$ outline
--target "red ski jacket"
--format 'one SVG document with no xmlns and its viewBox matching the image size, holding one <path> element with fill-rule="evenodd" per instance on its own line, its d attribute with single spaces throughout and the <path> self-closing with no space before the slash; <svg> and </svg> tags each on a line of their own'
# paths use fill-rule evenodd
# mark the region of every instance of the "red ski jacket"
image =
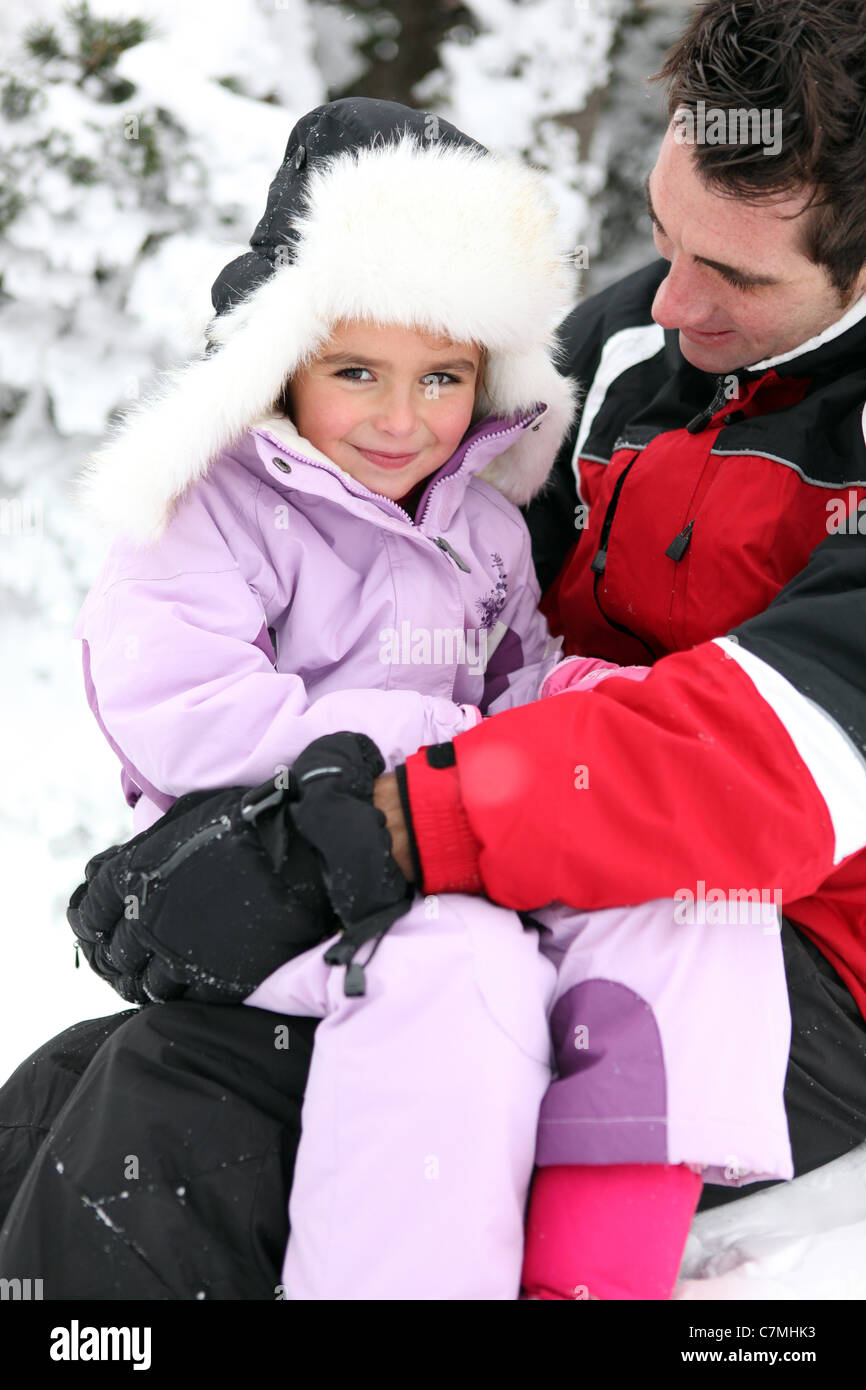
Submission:
<svg viewBox="0 0 866 1390">
<path fill-rule="evenodd" d="M 550 488 L 527 512 L 550 626 L 565 636 L 565 651 L 654 667 L 643 683 L 611 677 L 590 694 L 567 693 L 498 715 L 448 744 L 434 746 L 410 757 L 398 776 L 424 893 L 481 891 L 500 904 L 526 910 L 557 899 L 579 908 L 600 908 L 692 893 L 697 900 L 763 894 L 805 931 L 841 974 L 866 1016 L 866 501 L 866 354 L 866 296 L 827 332 L 787 355 L 719 379 L 692 368 L 679 351 L 678 336 L 655 325 L 649 310 L 668 263 L 659 261 L 577 307 L 560 328 L 566 370 L 587 389 L 581 415 L 558 458 Z"/>
</svg>

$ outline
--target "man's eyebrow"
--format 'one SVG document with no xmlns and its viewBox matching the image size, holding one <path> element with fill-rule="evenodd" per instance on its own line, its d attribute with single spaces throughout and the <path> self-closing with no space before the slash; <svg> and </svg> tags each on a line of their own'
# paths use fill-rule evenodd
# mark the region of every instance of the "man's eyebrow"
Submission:
<svg viewBox="0 0 866 1390">
<path fill-rule="evenodd" d="M 324 365 L 336 365 L 342 363 L 350 363 L 357 366 L 377 368 L 390 365 L 380 359 L 373 359 L 360 354 L 354 354 L 348 351 L 324 356 L 319 359 Z M 477 364 L 467 359 L 460 359 L 439 363 L 429 370 L 444 371 L 450 369 L 472 372 L 476 369 Z"/>
<path fill-rule="evenodd" d="M 776 277 L 745 271 L 733 266 L 715 261 L 705 257 L 697 256 L 695 260 L 712 268 L 729 277 L 745 282 L 750 286 L 772 286 L 780 283 Z M 644 190 L 646 210 L 651 220 L 664 235 L 664 229 L 655 211 L 652 201 L 649 185 L 651 176 L 647 176 L 644 185 Z"/>
</svg>

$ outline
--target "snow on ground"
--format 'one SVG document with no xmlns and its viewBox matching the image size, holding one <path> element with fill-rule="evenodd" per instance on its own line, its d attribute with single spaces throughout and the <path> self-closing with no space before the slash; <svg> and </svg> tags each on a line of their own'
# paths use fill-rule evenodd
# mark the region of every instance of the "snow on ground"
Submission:
<svg viewBox="0 0 866 1390">
<path fill-rule="evenodd" d="M 675 1296 L 676 1300 L 858 1300 L 866 1298 L 866 1145 L 791 1183 L 769 1188 L 699 1215 L 693 1224 Z"/>
<path fill-rule="evenodd" d="M 168 109 L 183 125 L 161 193 L 147 207 L 136 200 L 112 137 L 119 109 L 92 101 L 69 83 L 46 88 L 42 122 L 55 121 L 79 152 L 95 155 L 106 173 L 101 183 L 71 186 L 59 171 L 22 159 L 19 173 L 34 201 L 7 232 L 0 328 L 0 405 L 7 424 L 0 461 L 0 586 L 4 607 L 0 638 L 3 797 L 0 801 L 0 917 L 5 927 L 0 992 L 0 1080 L 47 1038 L 83 1018 L 116 1012 L 125 1004 L 85 966 L 77 970 L 64 908 L 89 856 L 132 833 L 115 762 L 87 707 L 72 623 L 105 555 L 105 542 L 76 513 L 69 483 L 104 432 L 110 412 L 136 396 L 154 372 L 195 346 L 195 331 L 209 311 L 209 283 L 255 226 L 293 121 L 327 97 L 325 83 L 356 75 L 359 19 L 338 6 L 315 11 L 303 0 L 95 0 L 94 13 L 151 16 L 161 32 L 122 57 L 116 73 L 137 83 L 134 110 Z M 450 39 L 440 48 L 441 68 L 416 96 L 495 148 L 530 151 L 550 176 L 575 240 L 592 240 L 589 202 L 618 148 L 608 125 L 596 151 L 581 147 L 575 122 L 561 119 L 562 107 L 575 114 L 607 75 L 609 41 L 627 0 L 475 0 L 471 5 L 482 33 L 470 43 Z M 754 1195 L 696 1218 L 676 1296 L 680 1299 L 856 1299 L 866 1296 L 866 1147 L 811 1176 Z M 617 69 L 624 96 L 654 61 L 628 48 L 659 26 L 633 29 Z M 20 31 L 19 9 L 0 14 L 0 47 L 7 55 Z M 59 20 L 60 0 L 32 0 L 27 19 Z M 631 102 L 645 147 L 649 139 L 638 99 Z M 18 122 L 3 129 L 4 144 L 22 136 Z M 142 255 L 145 236 L 159 233 Z M 259 100 L 272 92 L 282 105 Z M 234 78 L 234 91 L 215 79 Z"/>
</svg>

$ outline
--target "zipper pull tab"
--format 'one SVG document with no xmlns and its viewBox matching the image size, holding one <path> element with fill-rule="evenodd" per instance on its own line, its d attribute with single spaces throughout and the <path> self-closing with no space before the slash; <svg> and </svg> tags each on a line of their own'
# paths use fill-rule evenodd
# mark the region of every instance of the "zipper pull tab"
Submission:
<svg viewBox="0 0 866 1390">
<path fill-rule="evenodd" d="M 695 523 L 694 518 L 673 540 L 665 552 L 666 556 L 677 562 L 682 559 L 690 543 L 692 532 Z"/>
<path fill-rule="evenodd" d="M 590 568 L 593 573 L 600 576 L 604 573 L 606 566 L 607 552 L 606 547 L 598 550 L 591 563 Z"/>
<path fill-rule="evenodd" d="M 366 985 L 363 967 L 354 961 L 347 965 L 344 987 L 344 994 L 349 997 L 365 995 Z"/>
<path fill-rule="evenodd" d="M 708 407 L 687 424 L 686 429 L 691 434 L 699 433 L 709 424 L 715 414 L 727 400 L 734 398 L 729 393 L 727 384 L 734 373 L 718 378 L 716 392 Z M 739 388 L 739 380 L 737 376 L 737 392 Z"/>
<path fill-rule="evenodd" d="M 79 943 L 77 939 L 74 946 L 75 954 L 75 968 L 78 969 L 80 968 L 79 950 Z"/>
<path fill-rule="evenodd" d="M 470 567 L 466 564 L 452 547 L 441 537 L 435 537 L 435 543 L 444 553 L 448 554 L 461 571 L 467 573 L 471 573 Z"/>
</svg>

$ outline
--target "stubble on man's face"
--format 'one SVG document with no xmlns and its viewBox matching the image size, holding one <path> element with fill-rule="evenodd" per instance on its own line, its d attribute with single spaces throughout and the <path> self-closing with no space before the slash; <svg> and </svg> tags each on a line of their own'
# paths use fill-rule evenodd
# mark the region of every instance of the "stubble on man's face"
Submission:
<svg viewBox="0 0 866 1390">
<path fill-rule="evenodd" d="M 866 289 L 866 272 L 845 298 L 833 286 L 826 269 L 809 261 L 800 244 L 808 192 L 752 203 L 722 195 L 708 186 L 698 172 L 693 147 L 677 141 L 670 126 L 645 189 L 656 248 L 672 265 L 655 297 L 652 317 L 664 328 L 678 330 L 682 354 L 698 369 L 719 375 L 780 356 L 804 344 L 835 323 Z"/>
</svg>

